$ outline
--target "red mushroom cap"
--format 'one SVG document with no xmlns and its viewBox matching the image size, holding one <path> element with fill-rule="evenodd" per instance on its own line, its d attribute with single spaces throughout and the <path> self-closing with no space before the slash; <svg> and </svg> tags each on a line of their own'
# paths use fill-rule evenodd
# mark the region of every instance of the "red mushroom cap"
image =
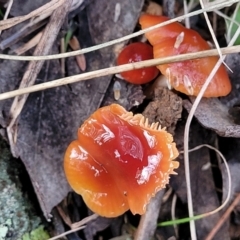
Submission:
<svg viewBox="0 0 240 240">
<path fill-rule="evenodd" d="M 153 47 L 148 44 L 140 42 L 136 42 L 126 46 L 120 53 L 117 59 L 117 65 L 121 65 L 129 63 L 138 62 L 145 60 L 153 59 Z M 121 74 L 124 79 L 129 82 L 135 84 L 143 84 L 147 83 L 151 81 L 156 77 L 159 72 L 157 68 L 155 66 L 151 67 L 150 67 L 123 72 Z"/>
<path fill-rule="evenodd" d="M 184 27 L 178 23 L 172 23 L 147 33 L 146 32 L 146 37 L 153 46 L 154 58 L 158 58 L 170 56 L 175 56 L 180 54 L 189 53 L 210 49 L 208 43 L 195 31 Z M 207 57 L 198 59 L 190 60 L 174 63 L 161 65 L 157 66 L 162 73 L 168 80 L 170 85 L 175 89 L 188 95 L 197 96 L 200 90 L 219 58 L 217 57 Z M 205 92 L 203 97 L 218 97 L 227 95 L 231 90 L 231 84 L 224 65 L 221 65 L 219 69 L 213 78 Z M 139 21 L 143 29 L 169 20 L 169 18 L 162 16 L 142 15 Z"/>
<path fill-rule="evenodd" d="M 64 168 L 67 179 L 73 190 L 82 195 L 85 202 L 90 209 L 102 216 L 109 217 L 115 217 L 120 215 L 129 209 L 135 214 L 143 214 L 149 201 L 160 189 L 165 187 L 169 180 L 169 174 L 175 174 L 174 169 L 179 167 L 179 163 L 173 160 L 179 155 L 171 134 L 162 129 L 156 124 L 149 125 L 147 120 L 140 114 L 135 115 L 116 104 L 99 109 L 88 118 L 78 131 L 78 139 L 72 142 L 67 149 L 64 160 Z"/>
</svg>

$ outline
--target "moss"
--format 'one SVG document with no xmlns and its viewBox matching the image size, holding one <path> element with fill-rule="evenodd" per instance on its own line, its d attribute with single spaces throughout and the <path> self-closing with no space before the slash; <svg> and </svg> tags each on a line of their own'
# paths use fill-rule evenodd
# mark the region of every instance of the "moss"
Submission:
<svg viewBox="0 0 240 240">
<path fill-rule="evenodd" d="M 37 215 L 26 193 L 24 193 L 21 182 L 19 178 L 20 174 L 27 174 L 20 160 L 12 158 L 11 154 L 7 145 L 0 137 L 0 203 L 0 240 L 10 240 L 21 239 L 25 233 L 34 232 L 33 229 L 38 229 L 38 227 L 41 223 L 41 219 Z"/>
<path fill-rule="evenodd" d="M 29 233 L 24 234 L 22 238 L 22 240 L 45 240 L 50 238 L 49 234 L 44 230 L 44 226 L 39 226 L 38 228 Z"/>
</svg>

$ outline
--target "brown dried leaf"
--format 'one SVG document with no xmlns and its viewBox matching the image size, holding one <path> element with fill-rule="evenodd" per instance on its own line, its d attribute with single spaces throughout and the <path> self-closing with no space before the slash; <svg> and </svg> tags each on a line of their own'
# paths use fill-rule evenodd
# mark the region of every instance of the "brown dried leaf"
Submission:
<svg viewBox="0 0 240 240">
<path fill-rule="evenodd" d="M 76 58 L 79 68 L 83 71 L 87 70 L 86 69 L 86 60 L 84 54 L 82 54 L 77 56 L 76 57 Z M 70 47 L 75 51 L 75 50 L 79 50 L 81 49 L 80 44 L 78 40 L 74 35 L 71 40 L 69 42 Z"/>
<path fill-rule="evenodd" d="M 101 103 L 112 76 L 109 76 L 73 84 L 30 94 L 19 118 L 17 128 L 18 132 L 16 146 L 16 150 L 24 163 L 28 171 L 43 211 L 47 218 L 52 208 L 60 202 L 70 189 L 65 178 L 63 170 L 63 158 L 65 150 L 70 141 L 76 138 L 77 130 L 80 124 L 95 110 L 99 107 Z M 86 47 L 126 35 L 132 32 L 136 24 L 142 7 L 143 1 L 121 1 L 121 14 L 118 21 L 115 24 L 112 20 L 116 2 L 113 0 L 101 1 L 101 4 L 95 0 L 90 3 L 87 9 L 83 10 L 79 15 L 79 31 L 82 35 L 77 38 L 82 41 L 81 46 Z M 9 61 L 4 60 L 0 64 L 0 92 L 5 92 L 17 88 L 26 66 L 25 62 Z M 86 54 L 87 65 L 88 67 L 87 71 L 104 68 L 114 64 L 115 56 L 112 52 L 112 47 L 91 53 Z M 60 77 L 60 64 L 58 60 L 54 60 L 46 63 L 38 76 L 37 83 L 49 81 Z M 9 109 L 11 105 L 12 99 L 0 102 L 0 124 L 5 127 L 8 125 L 9 117 Z M 68 65 L 69 75 L 75 74 L 76 68 Z M 57 43 L 53 52 L 56 53 Z"/>
<path fill-rule="evenodd" d="M 224 105 L 216 98 L 203 98 L 200 103 L 194 115 L 203 126 L 214 131 L 221 136 L 228 137 L 240 137 L 240 125 L 238 125 L 234 123 L 234 119 L 229 115 L 228 111 L 229 109 Z M 193 104 L 188 101 L 188 100 L 183 100 L 183 105 L 189 112 Z M 191 98 L 192 103 L 195 99 L 196 98 L 191 97 Z"/>
<path fill-rule="evenodd" d="M 239 69 L 240 61 L 240 53 L 232 54 L 227 56 L 226 61 L 227 65 L 232 69 L 233 73 L 229 73 L 230 78 L 232 83 L 232 90 L 230 94 L 225 97 L 219 99 L 205 99 L 207 98 L 202 99 L 194 115 L 198 120 L 201 124 L 207 128 L 211 129 L 221 136 L 228 137 L 240 137 L 240 125 L 238 124 L 240 121 L 240 113 L 238 109 L 238 106 L 240 102 L 240 93 L 239 89 L 240 85 L 240 67 Z M 184 107 L 189 111 L 190 111 L 192 105 L 187 99 L 184 103 Z M 195 98 L 191 98 L 191 102 L 193 102 Z"/>
</svg>

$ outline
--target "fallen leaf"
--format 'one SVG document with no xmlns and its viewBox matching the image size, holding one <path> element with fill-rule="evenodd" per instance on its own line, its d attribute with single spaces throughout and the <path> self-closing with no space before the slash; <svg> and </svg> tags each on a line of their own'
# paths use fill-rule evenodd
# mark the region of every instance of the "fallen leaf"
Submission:
<svg viewBox="0 0 240 240">
<path fill-rule="evenodd" d="M 201 124 L 205 127 L 214 131 L 221 136 L 228 137 L 240 137 L 240 125 L 236 124 L 233 119 L 228 112 L 229 110 L 227 106 L 223 104 L 216 98 L 203 98 L 200 103 L 195 112 L 194 115 Z M 186 100 L 183 101 L 183 106 L 188 110 L 186 111 L 190 111 L 192 104 L 190 101 Z M 195 98 L 191 97 L 191 101 L 194 102 Z"/>
<path fill-rule="evenodd" d="M 16 149 L 20 157 L 24 163 L 29 174 L 44 214 L 48 218 L 53 207 L 57 205 L 67 194 L 70 189 L 64 175 L 62 163 L 65 150 L 70 141 L 76 138 L 78 128 L 85 119 L 95 110 L 100 106 L 105 93 L 111 80 L 112 76 L 108 76 L 100 78 L 55 88 L 30 94 L 18 120 L 17 130 Z M 86 47 L 114 39 L 131 33 L 134 29 L 136 24 L 144 1 L 121 1 L 121 14 L 118 21 L 115 24 L 112 20 L 116 2 L 112 0 L 98 2 L 93 0 L 78 16 L 80 21 L 79 28 L 79 32 L 81 32 L 81 46 Z M 8 61 L 5 60 L 0 63 L 0 68 L 5 70 L 0 72 L 0 92 L 6 92 L 17 88 L 26 65 L 24 62 Z M 86 54 L 87 68 L 86 72 L 107 67 L 114 64 L 116 55 L 112 53 L 113 46 L 105 49 Z M 54 60 L 46 62 L 38 77 L 37 83 L 49 81 L 60 77 L 60 64 L 59 60 Z M 5 127 L 8 125 L 9 118 L 8 117 L 12 99 L 0 102 L 0 124 Z M 57 53 L 57 44 L 53 50 L 53 53 Z M 72 76 L 75 72 L 69 72 Z M 24 2 L 21 7 L 24 8 Z"/>
</svg>

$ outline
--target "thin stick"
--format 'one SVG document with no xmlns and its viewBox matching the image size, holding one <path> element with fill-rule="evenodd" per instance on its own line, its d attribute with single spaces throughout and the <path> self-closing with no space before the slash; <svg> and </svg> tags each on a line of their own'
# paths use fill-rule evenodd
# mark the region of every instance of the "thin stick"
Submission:
<svg viewBox="0 0 240 240">
<path fill-rule="evenodd" d="M 224 63 L 222 54 L 220 48 L 220 47 L 217 40 L 213 29 L 208 16 L 206 12 L 203 13 L 208 27 L 210 32 L 215 45 L 218 51 L 220 58 L 222 61 Z M 200 3 L 203 10 L 205 7 L 203 3 L 203 0 L 200 0 Z"/>
<path fill-rule="evenodd" d="M 171 212 L 172 220 L 174 221 L 176 219 L 175 212 L 177 199 L 177 195 L 175 193 L 173 196 L 171 208 Z M 178 227 L 175 223 L 173 226 L 177 240 L 179 238 L 178 229 Z"/>
<path fill-rule="evenodd" d="M 56 240 L 61 238 L 71 233 L 76 232 L 85 228 L 85 226 L 83 226 L 79 227 L 80 228 L 70 230 L 56 236 L 48 239 L 49 240 Z"/>
<path fill-rule="evenodd" d="M 203 86 L 200 91 L 200 92 L 197 97 L 193 104 L 188 116 L 185 127 L 184 132 L 184 158 L 185 172 L 187 191 L 187 195 L 188 205 L 189 217 L 191 218 L 194 216 L 193 207 L 192 197 L 191 188 L 190 169 L 189 164 L 189 154 L 188 156 L 189 149 L 189 145 L 188 147 L 189 141 L 189 131 L 191 122 L 197 107 L 200 102 L 202 98 L 204 93 L 213 77 L 216 73 L 223 61 L 219 59 L 217 63 L 211 72 Z M 192 240 L 196 240 L 197 238 L 196 233 L 195 222 L 194 220 L 190 220 L 190 228 L 191 238 Z"/>
<path fill-rule="evenodd" d="M 215 151 L 218 155 L 222 159 L 224 164 L 226 168 L 228 179 L 228 191 L 227 196 L 223 203 L 216 209 L 212 211 L 208 212 L 198 216 L 199 217 L 203 218 L 214 214 L 218 212 L 226 206 L 230 199 L 231 195 L 232 184 L 231 177 L 231 173 L 229 167 L 225 158 L 223 155 L 219 150 L 212 146 L 207 144 L 202 144 L 188 151 L 191 152 L 195 151 L 204 147 L 206 147 Z"/>
<path fill-rule="evenodd" d="M 8 3 L 8 5 L 4 16 L 3 20 L 6 20 L 7 19 L 13 3 L 13 0 L 9 0 Z M 1 29 L 0 32 L 0 36 L 2 32 L 2 31 Z"/>
<path fill-rule="evenodd" d="M 16 56 L 10 55 L 0 54 L 0 59 L 17 60 L 21 61 L 42 60 L 49 60 L 53 59 L 66 58 L 68 57 L 86 53 L 101 49 L 105 47 L 111 46 L 120 42 L 122 42 L 141 35 L 145 33 L 155 29 L 169 24 L 174 22 L 181 21 L 187 17 L 195 16 L 204 12 L 212 11 L 216 9 L 225 7 L 226 6 L 230 5 L 239 1 L 240 0 L 229 0 L 229 1 L 216 4 L 213 6 L 203 9 L 192 12 L 182 16 L 177 17 L 168 21 L 153 26 L 137 32 L 123 37 L 118 39 L 113 40 L 106 43 L 101 44 L 87 48 L 72 52 L 59 54 L 44 56 Z"/>
<path fill-rule="evenodd" d="M 38 15 L 44 14 L 47 12 L 52 12 L 59 7 L 64 3 L 64 0 L 53 0 L 48 3 L 42 6 L 26 15 L 12 18 L 0 21 L 0 30 L 4 30 L 9 28 L 20 23 L 29 19 L 33 17 L 40 16 Z"/>
<path fill-rule="evenodd" d="M 237 205 L 240 201 L 240 193 L 238 193 L 237 197 L 235 199 L 226 211 L 219 220 L 218 222 L 212 230 L 208 235 L 206 238 L 206 240 L 210 240 L 213 239 L 213 238 L 217 232 L 226 220 Z"/>
<path fill-rule="evenodd" d="M 189 11 L 187 4 L 187 1 L 185 0 L 183 1 L 184 9 L 184 14 L 187 14 Z M 190 27 L 190 20 L 188 16 L 185 20 L 185 27 L 189 29 Z"/>
<path fill-rule="evenodd" d="M 37 33 L 34 37 L 25 44 L 22 46 L 14 50 L 17 55 L 20 55 L 24 53 L 30 49 L 36 46 L 39 42 L 42 36 L 43 32 L 42 30 L 41 32 Z"/>
<path fill-rule="evenodd" d="M 85 218 L 82 220 L 76 223 L 72 224 L 72 230 L 67 231 L 61 234 L 54 237 L 47 239 L 50 240 L 55 240 L 65 236 L 69 234 L 80 230 L 85 228 L 85 226 L 82 226 L 89 222 L 97 218 L 99 216 L 96 214 L 94 214 L 90 216 Z"/>
<path fill-rule="evenodd" d="M 230 199 L 231 195 L 232 184 L 231 181 L 231 173 L 227 162 L 225 158 L 221 152 L 217 149 L 207 144 L 203 144 L 189 150 L 189 152 L 191 152 L 195 151 L 204 147 L 206 147 L 215 151 L 220 157 L 223 161 L 224 164 L 226 168 L 228 180 L 228 191 L 227 196 L 223 203 L 218 208 L 213 210 L 209 212 L 198 215 L 191 218 L 187 217 L 189 218 L 180 219 L 172 221 L 168 221 L 158 224 L 158 226 L 169 226 L 175 224 L 180 224 L 189 222 L 191 220 L 198 220 L 212 215 L 218 212 L 224 208 L 226 206 Z M 181 154 L 185 152 L 183 151 L 179 152 L 181 153 Z"/>
<path fill-rule="evenodd" d="M 188 116 L 185 127 L 184 134 L 184 156 L 185 172 L 187 191 L 188 207 L 189 215 L 190 219 L 194 216 L 193 209 L 192 197 L 191 188 L 190 171 L 189 164 L 189 145 L 188 147 L 189 139 L 189 131 L 191 122 L 195 112 L 203 96 L 203 95 L 207 88 L 213 77 L 217 71 L 221 64 L 221 59 L 219 59 L 217 63 L 206 80 L 193 104 Z M 190 220 L 190 224 L 191 239 L 195 240 L 197 239 L 196 234 L 196 232 L 194 220 Z M 238 29 L 235 33 L 229 44 L 229 46 L 233 45 L 237 38 L 240 33 L 240 28 L 238 28 Z M 223 61 L 225 57 L 224 55 L 223 59 Z"/>
<path fill-rule="evenodd" d="M 217 63 L 211 72 L 206 82 L 210 82 L 207 84 L 203 84 L 206 85 L 206 86 L 203 92 L 200 91 L 200 98 L 198 95 L 199 102 L 213 77 L 219 68 L 224 59 L 219 46 L 218 42 L 216 38 L 210 22 L 208 16 L 206 12 L 205 12 L 203 13 L 209 29 L 214 42 L 220 57 L 219 61 Z M 188 151 L 186 151 L 184 154 L 186 182 L 187 182 L 187 190 L 188 204 L 189 216 L 190 218 L 194 216 L 193 210 L 192 195 L 191 190 L 190 175 L 189 164 L 188 155 Z M 189 140 L 188 138 L 190 125 L 192 118 L 196 110 L 196 109 L 193 109 L 192 113 L 192 117 L 190 113 L 189 115 L 186 124 L 185 130 L 184 133 L 184 144 L 184 150 L 187 150 L 188 150 L 188 146 Z M 195 221 L 190 221 L 190 227 L 191 239 L 193 240 L 197 240 L 196 230 Z M 205 8 L 203 2 L 203 0 L 200 0 L 201 8 L 203 9 Z M 196 104 L 196 108 L 197 108 L 198 104 L 197 102 Z"/>
<path fill-rule="evenodd" d="M 174 56 L 163 58 L 148 60 L 140 62 L 132 63 L 119 66 L 113 67 L 108 68 L 85 73 L 55 80 L 45 83 L 39 84 L 29 87 L 11 91 L 4 93 L 0 94 L 0 100 L 4 100 L 10 98 L 20 95 L 39 91 L 60 86 L 86 80 L 93 78 L 109 75 L 131 70 L 136 69 L 157 65 L 182 61 L 199 58 L 205 58 L 203 57 L 218 55 L 217 50 L 209 50 L 205 51 L 199 52 L 177 55 L 179 56 Z M 240 46 L 232 46 L 234 47 L 223 48 L 222 51 L 223 54 L 239 52 L 240 50 Z"/>
</svg>

